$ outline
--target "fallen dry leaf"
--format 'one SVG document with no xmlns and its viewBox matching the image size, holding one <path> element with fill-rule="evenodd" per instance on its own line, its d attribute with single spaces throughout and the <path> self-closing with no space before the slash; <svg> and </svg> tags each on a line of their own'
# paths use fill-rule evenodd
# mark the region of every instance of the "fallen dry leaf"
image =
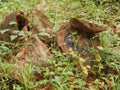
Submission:
<svg viewBox="0 0 120 90">
<path fill-rule="evenodd" d="M 115 34 L 119 34 L 120 32 L 120 30 L 115 30 L 114 32 Z"/>
<path fill-rule="evenodd" d="M 25 54 L 26 50 L 24 47 L 21 51 L 22 52 L 19 52 L 17 56 L 18 56 L 18 60 L 23 60 L 25 58 Z"/>
<path fill-rule="evenodd" d="M 112 88 L 111 80 L 109 76 L 108 78 L 105 79 L 105 82 L 109 88 Z"/>
<path fill-rule="evenodd" d="M 75 77 L 70 77 L 70 78 L 69 82 L 72 83 L 75 81 Z"/>
<path fill-rule="evenodd" d="M 49 90 L 50 86 L 48 83 L 44 88 L 40 89 L 43 90 Z"/>
<path fill-rule="evenodd" d="M 101 46 L 97 46 L 97 47 L 99 50 L 103 50 L 105 49 Z"/>
</svg>

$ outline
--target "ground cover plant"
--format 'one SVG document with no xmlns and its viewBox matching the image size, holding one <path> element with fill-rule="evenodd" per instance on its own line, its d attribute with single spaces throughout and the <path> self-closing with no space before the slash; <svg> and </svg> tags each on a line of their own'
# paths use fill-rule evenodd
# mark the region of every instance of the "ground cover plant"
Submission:
<svg viewBox="0 0 120 90">
<path fill-rule="evenodd" d="M 13 74 L 18 73 L 13 71 L 18 66 L 12 63 L 16 62 L 16 57 L 12 56 L 12 59 L 8 61 L 4 57 L 9 56 L 14 55 L 12 54 L 12 50 L 9 43 L 4 41 L 0 41 L 0 90 L 119 90 L 120 88 L 120 33 L 120 2 L 116 0 L 97 0 L 99 1 L 93 0 L 46 0 L 46 4 L 42 7 L 42 11 L 48 18 L 52 24 L 54 33 L 52 37 L 48 33 L 40 33 L 40 35 L 44 36 L 44 35 L 48 36 L 52 38 L 51 43 L 47 45 L 47 46 L 52 53 L 54 57 L 46 59 L 45 58 L 45 62 L 47 62 L 47 65 L 42 66 L 42 65 L 38 63 L 39 64 L 33 66 L 32 64 L 32 60 L 30 60 L 30 62 L 27 68 L 27 70 L 25 67 L 21 67 L 20 73 L 22 77 L 18 81 L 16 78 L 16 80 L 11 78 Z M 72 18 L 78 18 L 90 21 L 95 23 L 99 25 L 103 25 L 107 27 L 105 31 L 99 34 L 97 34 L 100 40 L 100 45 L 96 48 L 92 47 L 87 49 L 94 55 L 95 59 L 89 59 L 89 57 L 83 58 L 81 56 L 78 52 L 72 51 L 67 55 L 66 55 L 60 51 L 62 50 L 58 47 L 56 39 L 56 35 L 62 23 L 68 22 Z M 16 10 L 20 10 L 24 11 L 25 14 L 27 14 L 31 8 L 32 8 L 43 1 L 45 0 L 0 0 L 0 22 L 2 22 L 4 16 L 9 13 Z M 84 65 L 84 62 L 88 62 L 86 61 L 89 60 L 97 64 L 91 65 L 93 66 L 88 65 Z M 35 73 L 33 72 L 37 72 L 38 79 L 33 79 Z M 17 47 L 22 46 L 17 43 L 15 46 Z M 73 33 L 73 37 L 77 35 Z M 14 40 L 14 37 L 10 38 Z M 25 42 L 24 44 L 23 42 L 24 46 L 26 46 Z M 22 35 L 24 36 L 23 32 Z"/>
</svg>

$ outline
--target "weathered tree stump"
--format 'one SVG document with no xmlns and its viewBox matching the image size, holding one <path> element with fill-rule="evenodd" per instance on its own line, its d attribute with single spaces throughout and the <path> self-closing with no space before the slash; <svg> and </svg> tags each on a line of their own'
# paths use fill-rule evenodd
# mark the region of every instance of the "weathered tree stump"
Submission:
<svg viewBox="0 0 120 90">
<path fill-rule="evenodd" d="M 106 30 L 106 28 L 102 26 L 99 26 L 97 25 L 84 20 L 80 20 L 76 18 L 72 18 L 70 21 L 70 22 L 63 24 L 60 28 L 57 34 L 57 39 L 58 45 L 61 49 L 64 52 L 62 53 L 67 53 L 67 54 L 69 53 L 69 49 L 71 48 L 75 51 L 77 51 L 80 55 L 81 57 L 85 58 L 89 56 L 92 57 L 90 56 L 94 56 L 90 54 L 92 54 L 88 49 L 92 48 L 90 47 L 95 47 L 95 48 L 100 45 L 100 43 L 99 39 L 96 35 L 96 34 L 105 30 Z"/>
<path fill-rule="evenodd" d="M 19 10 L 11 13 L 6 16 L 5 17 L 3 21 L 0 26 L 0 31 L 5 30 L 7 31 L 4 33 L 0 33 L 0 40 L 3 41 L 10 43 L 14 43 L 14 46 L 16 43 L 20 43 L 20 45 L 21 46 L 17 47 L 12 46 L 11 51 L 16 52 L 11 56 L 15 58 L 16 56 L 16 62 L 14 62 L 8 61 L 11 63 L 15 65 L 14 72 L 12 73 L 15 73 L 11 75 L 10 78 L 13 79 L 21 80 L 23 78 L 21 74 L 21 68 L 27 69 L 30 63 L 31 63 L 32 67 L 35 66 L 44 66 L 48 65 L 47 59 L 51 57 L 51 54 L 48 48 L 40 39 L 41 37 L 43 37 L 38 34 L 43 30 L 41 29 L 52 30 L 52 25 L 49 21 L 47 17 L 40 11 L 33 8 L 28 15 L 25 16 L 23 12 Z M 12 41 L 11 41 L 10 37 L 13 33 L 13 32 L 17 30 L 22 31 L 22 30 L 26 33 L 30 31 L 32 34 L 31 35 L 26 37 L 21 41 L 21 37 L 20 39 L 19 37 Z M 13 60 L 13 58 L 7 58 L 7 60 Z M 47 41 L 49 41 L 46 35 L 45 37 Z M 13 24 L 9 24 L 12 22 L 14 22 Z M 50 34 L 52 34 L 52 31 L 50 31 Z M 33 79 L 35 79 L 35 76 L 33 76 Z M 46 33 L 49 33 L 47 30 Z M 37 79 L 37 76 L 36 77 Z"/>
</svg>

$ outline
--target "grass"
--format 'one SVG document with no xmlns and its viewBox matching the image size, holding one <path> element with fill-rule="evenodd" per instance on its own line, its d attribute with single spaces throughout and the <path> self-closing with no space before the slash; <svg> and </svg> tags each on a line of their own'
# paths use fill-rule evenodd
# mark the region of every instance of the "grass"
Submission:
<svg viewBox="0 0 120 90">
<path fill-rule="evenodd" d="M 47 16 L 51 22 L 54 26 L 54 31 L 58 32 L 57 31 L 62 23 L 70 21 L 68 20 L 73 17 L 85 19 L 100 25 L 106 25 L 108 26 L 108 30 L 98 35 L 102 44 L 99 46 L 103 48 L 98 50 L 96 49 L 92 50 L 99 53 L 96 54 L 96 60 L 97 64 L 90 68 L 88 65 L 88 67 L 83 65 L 83 63 L 85 60 L 80 57 L 76 52 L 70 52 L 73 57 L 72 59 L 69 59 L 69 56 L 66 56 L 62 54 L 57 46 L 55 46 L 56 42 L 55 42 L 51 44 L 55 44 L 55 45 L 51 45 L 51 50 L 54 55 L 54 58 L 50 59 L 48 59 L 49 66 L 45 67 L 39 66 L 41 65 L 36 66 L 32 66 L 30 61 L 27 69 L 26 70 L 23 66 L 21 69 L 21 75 L 22 77 L 19 84 L 15 83 L 13 85 L 13 89 L 16 90 L 29 90 L 38 87 L 43 88 L 46 84 L 50 84 L 50 90 L 75 90 L 73 89 L 82 90 L 101 90 L 99 89 L 106 90 L 119 90 L 120 86 L 120 39 L 118 35 L 113 33 L 113 29 L 115 26 L 117 30 L 119 30 L 120 18 L 120 9 L 119 11 L 120 5 L 116 2 L 111 0 L 103 1 L 99 0 L 98 2 L 95 0 L 88 0 L 86 3 L 86 0 L 46 0 L 48 4 L 44 7 L 44 11 Z M 14 68 L 18 66 L 11 64 L 10 64 L 4 60 L 4 56 L 5 56 L 11 53 L 11 49 L 7 43 L 5 42 L 1 42 L 0 47 L 0 89 L 3 90 L 7 90 L 10 88 L 8 82 L 11 82 L 10 81 L 9 77 L 13 74 L 16 72 L 13 72 Z M 2 21 L 4 16 L 9 13 L 16 10 L 22 10 L 26 13 L 33 7 L 39 3 L 40 3 L 40 0 L 5 0 L 7 1 L 0 0 L 0 21 Z M 33 80 L 34 75 L 34 72 L 42 73 L 42 79 L 38 80 Z M 78 64 L 81 66 L 82 70 L 79 70 L 76 65 Z M 93 75 L 89 75 L 89 71 L 91 74 Z"/>
</svg>

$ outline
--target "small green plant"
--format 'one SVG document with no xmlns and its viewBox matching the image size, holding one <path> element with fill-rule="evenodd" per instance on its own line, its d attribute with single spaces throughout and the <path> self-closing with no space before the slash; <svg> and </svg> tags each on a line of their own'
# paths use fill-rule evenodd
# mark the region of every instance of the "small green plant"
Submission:
<svg viewBox="0 0 120 90">
<path fill-rule="evenodd" d="M 4 58 L 6 55 L 10 54 L 11 50 L 8 46 L 9 45 L 5 42 L 4 42 L 0 44 L 0 58 Z"/>
<path fill-rule="evenodd" d="M 107 25 L 110 29 L 104 32 L 99 34 L 100 41 L 100 45 L 98 49 L 94 48 L 95 47 L 89 48 L 95 57 L 96 60 L 92 60 L 90 61 L 94 61 L 98 64 L 91 66 L 93 67 L 86 66 L 83 64 L 87 61 L 86 60 L 82 58 L 79 54 L 71 50 L 70 55 L 64 55 L 60 51 L 56 43 L 54 41 L 55 45 L 54 46 L 50 45 L 50 49 L 54 55 L 54 57 L 50 59 L 46 60 L 49 64 L 48 65 L 44 67 L 40 65 L 32 66 L 32 62 L 29 63 L 28 67 L 21 67 L 20 73 L 22 77 L 21 78 L 19 82 L 22 84 L 13 84 L 13 90 L 26 90 L 33 89 L 36 87 L 43 88 L 46 84 L 50 84 L 50 90 L 71 90 L 75 89 L 82 90 L 119 90 L 120 86 L 120 37 L 112 31 L 114 28 L 119 30 L 120 19 L 119 14 L 120 16 L 120 3 L 115 0 L 88 0 L 86 3 L 86 0 L 46 0 L 47 4 L 45 7 L 45 13 L 54 26 L 54 31 L 57 32 L 62 23 L 66 22 L 70 20 L 70 18 L 74 17 L 91 21 L 100 25 Z M 11 64 L 3 58 L 9 55 L 10 54 L 12 49 L 10 43 L 4 41 L 0 41 L 0 90 L 9 90 L 9 87 L 10 88 L 8 84 L 10 79 L 11 74 L 15 73 L 14 68 L 19 66 L 15 66 L 13 63 Z M 25 14 L 27 14 L 31 8 L 40 3 L 41 0 L 0 0 L 0 22 L 2 21 L 4 16 L 13 11 L 17 10 L 21 10 L 25 12 Z M 26 33 L 22 31 L 15 30 L 13 31 L 10 37 L 11 41 L 14 41 L 17 37 L 25 38 L 27 34 L 27 36 L 31 36 L 31 32 Z M 35 71 L 41 75 L 42 73 L 42 79 L 36 79 L 38 80 L 33 79 Z M 46 36 L 50 38 L 52 37 L 47 33 L 43 31 L 38 35 L 42 36 Z M 4 30 L 1 30 L 0 33 L 5 33 L 10 30 L 8 29 Z M 15 47 L 15 48 L 19 48 L 18 42 L 17 44 L 16 42 Z M 10 25 L 16 24 L 15 22 L 11 22 Z M 76 42 L 80 38 L 75 38 Z M 77 35 L 75 33 L 75 35 L 73 37 Z"/>
<path fill-rule="evenodd" d="M 9 78 L 12 74 L 14 70 L 14 65 L 8 63 L 4 61 L 3 63 L 3 61 L 0 57 L 0 89 L 3 90 L 8 90 L 10 86 L 8 85 L 9 81 Z"/>
<path fill-rule="evenodd" d="M 36 87 L 36 82 L 33 82 L 35 81 L 31 79 L 34 77 L 34 69 L 31 63 L 32 62 L 30 62 L 27 68 L 23 67 L 21 69 L 21 77 L 22 75 L 21 83 L 22 81 L 24 88 L 25 86 L 25 90 L 28 90 L 33 88 Z"/>
</svg>

